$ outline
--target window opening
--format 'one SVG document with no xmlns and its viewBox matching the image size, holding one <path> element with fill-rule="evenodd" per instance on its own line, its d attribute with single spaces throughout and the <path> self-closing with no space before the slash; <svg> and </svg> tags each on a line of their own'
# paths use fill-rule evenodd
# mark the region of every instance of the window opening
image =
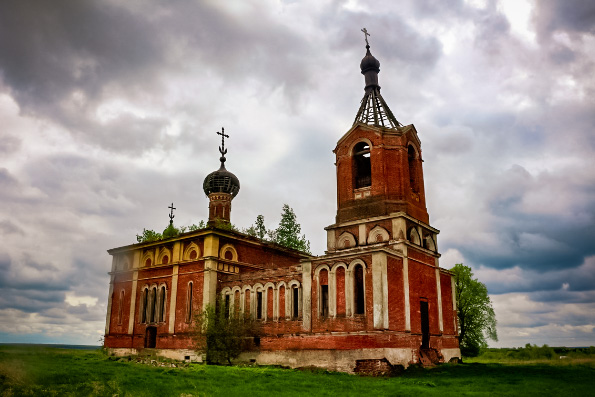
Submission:
<svg viewBox="0 0 595 397">
<path fill-rule="evenodd" d="M 297 319 L 299 316 L 299 290 L 297 286 L 294 286 L 292 290 L 293 296 L 292 318 Z"/>
<path fill-rule="evenodd" d="M 354 278 L 354 286 L 355 308 L 355 314 L 364 314 L 365 305 L 364 294 L 364 285 L 363 268 L 360 264 L 355 267 Z"/>
<path fill-rule="evenodd" d="M 190 253 L 190 259 L 193 260 L 197 258 L 197 252 L 196 250 L 192 250 Z"/>
<path fill-rule="evenodd" d="M 166 255 L 165 255 L 162 260 L 162 264 L 168 264 L 169 260 L 169 257 Z"/>
<path fill-rule="evenodd" d="M 324 317 L 328 317 L 329 305 L 328 285 L 322 285 L 321 288 L 321 316 Z"/>
<path fill-rule="evenodd" d="M 159 317 L 159 322 L 164 322 L 165 318 L 165 302 L 166 290 L 165 286 L 162 286 L 161 289 L 160 298 Z"/>
<path fill-rule="evenodd" d="M 409 174 L 410 186 L 413 191 L 417 193 L 419 190 L 417 173 L 417 166 L 416 151 L 413 146 L 409 145 L 408 148 L 408 162 Z"/>
<path fill-rule="evenodd" d="M 365 142 L 359 142 L 354 148 L 354 152 L 353 156 L 354 162 L 355 188 L 357 189 L 365 187 L 371 186 L 371 170 L 370 153 L 370 149 L 369 145 Z"/>
<path fill-rule="evenodd" d="M 224 255 L 224 258 L 227 260 L 233 260 L 233 252 L 231 250 L 227 250 Z"/>
<path fill-rule="evenodd" d="M 154 287 L 151 292 L 150 316 L 150 322 L 153 323 L 155 322 L 156 315 L 157 301 L 156 303 L 157 293 L 157 289 L 158 288 Z"/>
<path fill-rule="evenodd" d="M 260 320 L 261 319 L 263 318 L 262 313 L 262 291 L 258 291 L 257 294 L 257 303 L 256 318 Z"/>
<path fill-rule="evenodd" d="M 141 323 L 146 323 L 147 316 L 148 302 L 148 289 L 145 288 L 143 291 L 141 313 Z"/>
</svg>

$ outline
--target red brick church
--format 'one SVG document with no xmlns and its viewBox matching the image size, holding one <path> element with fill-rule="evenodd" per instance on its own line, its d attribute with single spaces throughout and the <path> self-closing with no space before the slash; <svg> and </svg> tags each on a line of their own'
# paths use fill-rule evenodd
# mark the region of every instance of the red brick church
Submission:
<svg viewBox="0 0 595 397">
<path fill-rule="evenodd" d="M 459 357 L 454 280 L 450 272 L 439 267 L 438 230 L 430 226 L 425 200 L 420 140 L 414 126 L 399 123 L 381 96 L 378 83 L 379 63 L 366 45 L 367 52 L 360 65 L 365 79 L 365 93 L 353 125 L 338 141 L 335 149 L 337 178 L 337 222 L 327 227 L 327 249 L 324 256 L 314 256 L 216 226 L 230 221 L 231 203 L 240 188 L 239 179 L 225 168 L 225 147 L 221 147 L 221 167 L 206 177 L 203 188 L 209 199 L 209 222 L 205 228 L 160 241 L 135 244 L 108 250 L 113 257 L 104 344 L 112 354 L 130 354 L 152 347 L 163 356 L 181 359 L 200 360 L 189 334 L 196 314 L 222 297 L 231 310 L 237 310 L 261 322 L 262 334 L 257 347 L 239 358 L 263 364 L 279 364 L 293 367 L 314 366 L 350 372 L 363 362 L 387 362 L 393 365 L 407 365 L 430 359 L 444 361 Z"/>
</svg>

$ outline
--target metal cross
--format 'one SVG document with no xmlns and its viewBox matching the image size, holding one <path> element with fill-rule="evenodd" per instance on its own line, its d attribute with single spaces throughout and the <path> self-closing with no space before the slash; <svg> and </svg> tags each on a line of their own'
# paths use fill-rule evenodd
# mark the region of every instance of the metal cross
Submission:
<svg viewBox="0 0 595 397">
<path fill-rule="evenodd" d="M 221 132 L 217 132 L 217 134 L 222 136 L 222 146 L 220 147 L 219 148 L 220 153 L 224 156 L 227 152 L 227 151 L 224 146 L 224 140 L 225 138 L 229 138 L 229 135 L 227 135 L 224 133 L 224 129 L 222 126 L 222 130 Z"/>
<path fill-rule="evenodd" d="M 364 28 L 360 30 L 365 34 L 365 36 L 366 45 L 369 45 L 368 40 L 368 36 L 370 36 L 370 34 L 368 33 L 366 28 Z"/>
<path fill-rule="evenodd" d="M 172 202 L 171 206 L 167 207 L 171 210 L 169 215 L 170 221 L 170 223 L 172 223 L 175 216 L 174 214 L 173 216 L 173 211 L 177 208 L 173 207 L 173 203 Z"/>
</svg>

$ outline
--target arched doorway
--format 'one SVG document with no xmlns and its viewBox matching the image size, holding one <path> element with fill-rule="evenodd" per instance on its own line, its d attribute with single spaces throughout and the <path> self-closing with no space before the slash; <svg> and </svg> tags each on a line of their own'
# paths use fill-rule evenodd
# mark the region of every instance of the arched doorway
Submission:
<svg viewBox="0 0 595 397">
<path fill-rule="evenodd" d="M 156 341 L 157 331 L 156 327 L 151 326 L 146 328 L 145 347 L 146 348 L 155 348 L 156 346 Z"/>
</svg>

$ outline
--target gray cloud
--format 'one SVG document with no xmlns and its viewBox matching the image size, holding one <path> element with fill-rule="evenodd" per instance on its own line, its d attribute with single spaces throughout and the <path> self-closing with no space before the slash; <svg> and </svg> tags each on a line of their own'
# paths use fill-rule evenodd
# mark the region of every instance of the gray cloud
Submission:
<svg viewBox="0 0 595 397">
<path fill-rule="evenodd" d="M 422 139 L 428 206 L 433 225 L 441 229 L 440 250 L 456 252 L 483 277 L 489 277 L 488 287 L 501 304 L 502 330 L 536 336 L 538 331 L 557 341 L 556 334 L 584 335 L 590 320 L 574 311 L 592 308 L 594 216 L 595 120 L 593 57 L 587 44 L 593 35 L 590 5 L 576 2 L 574 10 L 563 2 L 537 3 L 528 26 L 536 31 L 537 41 L 519 37 L 505 12 L 492 0 L 483 9 L 460 1 L 417 1 L 369 5 L 350 2 L 283 2 L 265 9 L 256 0 L 237 7 L 222 3 L 161 2 L 6 2 L 0 4 L 0 116 L 2 123 L 0 182 L 0 232 L 3 238 L 0 271 L 0 325 L 0 333 L 64 334 L 95 343 L 105 317 L 110 259 L 104 250 L 132 243 L 144 227 L 162 231 L 167 225 L 167 204 L 175 201 L 177 225 L 196 223 L 207 216 L 207 201 L 200 187 L 204 176 L 219 166 L 215 132 L 223 125 L 230 134 L 228 168 L 239 176 L 243 188 L 234 202 L 233 223 L 244 228 L 264 213 L 269 228 L 276 225 L 283 202 L 293 206 L 316 254 L 325 250 L 324 226 L 334 222 L 335 204 L 334 145 L 350 127 L 364 89 L 359 63 L 365 51 L 361 26 L 369 28 L 372 53 L 380 60 L 382 93 L 401 123 L 415 123 Z M 562 331 L 562 319 L 575 328 Z M 514 309 L 522 301 L 525 312 Z"/>
</svg>

